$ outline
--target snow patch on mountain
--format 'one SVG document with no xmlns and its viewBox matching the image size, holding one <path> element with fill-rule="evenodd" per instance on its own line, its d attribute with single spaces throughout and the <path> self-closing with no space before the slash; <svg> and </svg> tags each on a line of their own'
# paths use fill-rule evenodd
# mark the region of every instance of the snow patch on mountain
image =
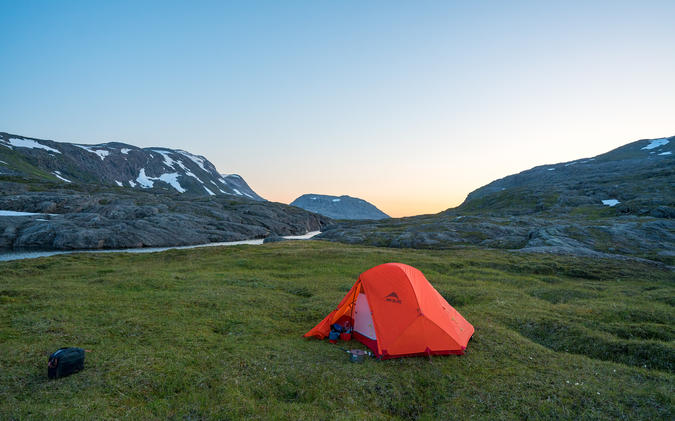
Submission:
<svg viewBox="0 0 675 421">
<path fill-rule="evenodd" d="M 174 165 L 177 162 L 169 156 L 169 154 L 171 152 L 158 150 L 152 150 L 162 155 L 164 164 L 165 165 L 170 168 L 175 169 Z"/>
<path fill-rule="evenodd" d="M 157 177 L 150 177 L 145 174 L 145 168 L 142 168 L 139 173 L 139 175 L 136 180 L 143 188 L 152 188 L 154 185 L 154 181 L 162 181 L 170 185 L 180 193 L 183 193 L 187 190 L 182 187 L 178 181 L 179 173 L 165 173 Z"/>
<path fill-rule="evenodd" d="M 151 188 L 154 186 L 154 182 L 149 178 L 146 176 L 145 172 L 145 168 L 141 168 L 141 169 L 138 176 L 136 180 L 143 188 Z"/>
<path fill-rule="evenodd" d="M 671 152 L 669 151 L 665 152 L 664 152 L 657 154 L 660 156 L 672 155 L 671 154 Z"/>
<path fill-rule="evenodd" d="M 29 139 L 9 138 L 6 142 L 0 139 L 0 144 L 4 144 L 6 146 L 8 144 L 14 147 L 36 149 L 41 149 L 61 154 L 59 150 L 43 145 L 35 140 Z"/>
<path fill-rule="evenodd" d="M 63 181 L 68 182 L 66 183 L 70 183 L 73 182 L 61 176 L 61 173 L 58 171 L 54 171 L 53 173 L 55 176 Z"/>
<path fill-rule="evenodd" d="M 0 216 L 29 216 L 42 215 L 44 214 L 36 213 L 24 212 L 14 211 L 4 210 L 0 210 Z"/>
<path fill-rule="evenodd" d="M 183 193 L 186 191 L 180 184 L 177 180 L 177 179 L 179 175 L 178 173 L 167 173 L 160 175 L 160 177 L 159 178 L 155 178 L 155 180 L 160 180 L 168 184 L 169 184 L 177 190 L 178 192 Z"/>
<path fill-rule="evenodd" d="M 82 149 L 86 150 L 91 153 L 93 153 L 99 156 L 101 160 L 103 160 L 111 153 L 107 150 L 101 149 L 94 149 L 93 147 L 89 146 L 82 145 L 76 144 L 72 144 L 75 146 Z"/>
<path fill-rule="evenodd" d="M 200 168 L 206 172 L 210 172 L 210 171 L 206 169 L 204 165 L 205 159 L 202 157 L 194 155 L 186 151 L 182 150 L 177 150 L 178 153 L 185 156 L 197 164 Z"/>
<path fill-rule="evenodd" d="M 194 178 L 202 184 L 204 184 L 204 182 L 197 176 L 186 167 L 182 161 L 178 160 L 173 160 L 172 158 L 171 162 L 176 164 L 185 172 L 185 176 L 186 175 Z"/>
<path fill-rule="evenodd" d="M 214 193 L 205 186 L 203 186 L 207 193 L 211 196 L 215 196 L 215 193 Z"/>
<path fill-rule="evenodd" d="M 181 166 L 185 171 L 186 175 L 194 178 L 202 184 L 204 184 L 204 182 L 198 177 L 188 169 L 182 166 Z"/>
<path fill-rule="evenodd" d="M 609 199 L 605 200 L 602 200 L 603 205 L 609 206 L 612 207 L 620 203 L 621 202 L 616 199 Z"/>
<path fill-rule="evenodd" d="M 123 154 L 127 154 L 132 150 L 128 148 L 127 148 L 123 148 L 119 151 Z"/>
<path fill-rule="evenodd" d="M 663 146 L 669 143 L 669 140 L 666 138 L 659 138 L 661 139 L 656 139 L 650 140 L 650 144 L 644 147 L 640 149 L 642 150 L 650 150 L 658 147 Z"/>
</svg>

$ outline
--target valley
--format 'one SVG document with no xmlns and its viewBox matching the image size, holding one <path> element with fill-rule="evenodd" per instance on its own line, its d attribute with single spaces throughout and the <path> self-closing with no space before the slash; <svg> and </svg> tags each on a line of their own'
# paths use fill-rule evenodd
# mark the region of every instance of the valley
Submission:
<svg viewBox="0 0 675 421">
<path fill-rule="evenodd" d="M 675 2 L 392 2 L 76 1 L 1 1 L 0 116 L 0 421 L 9 420 L 360 420 L 425 421 L 448 420 L 675 420 L 675 53 Z"/>
<path fill-rule="evenodd" d="M 656 264 L 603 258 L 517 253 L 471 247 L 453 250 L 421 250 L 352 246 L 320 240 L 256 246 L 213 247 L 142 254 L 78 254 L 0 263 L 3 281 L 0 287 L 0 418 L 84 418 L 185 419 L 271 418 L 278 419 L 369 418 L 374 419 L 522 418 L 669 419 L 673 417 L 674 312 L 672 271 Z M 335 306 L 362 271 L 391 260 L 418 267 L 440 293 L 477 328 L 464 355 L 351 363 L 342 348 L 364 348 L 360 343 L 308 340 L 301 336 Z M 88 349 L 84 371 L 55 382 L 46 379 L 46 357 L 56 348 L 73 344 Z"/>
<path fill-rule="evenodd" d="M 238 241 L 322 231 L 318 239 L 384 247 L 444 249 L 470 246 L 572 255 L 645 259 L 675 265 L 675 197 L 672 180 L 675 176 L 672 151 L 675 137 L 639 140 L 595 157 L 537 167 L 495 181 L 472 192 L 460 206 L 435 214 L 393 219 L 363 199 L 312 194 L 301 195 L 290 206 L 263 200 L 238 176 L 222 177 L 207 159 L 184 151 L 161 148 L 140 148 L 115 142 L 88 146 L 42 140 L 0 133 L 0 171 L 0 210 L 53 214 L 48 217 L 0 217 L 0 250 L 53 250 L 183 246 L 228 241 Z"/>
</svg>

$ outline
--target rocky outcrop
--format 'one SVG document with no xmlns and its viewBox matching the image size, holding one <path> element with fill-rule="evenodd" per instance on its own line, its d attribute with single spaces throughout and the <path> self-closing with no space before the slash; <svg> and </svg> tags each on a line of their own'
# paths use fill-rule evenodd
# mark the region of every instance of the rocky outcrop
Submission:
<svg viewBox="0 0 675 421">
<path fill-rule="evenodd" d="M 389 216 L 370 203 L 362 199 L 350 197 L 345 195 L 341 196 L 335 196 L 312 194 L 306 194 L 299 197 L 292 202 L 290 206 L 296 206 L 309 211 L 327 216 L 334 219 L 361 220 L 376 220 L 389 218 Z"/>
<path fill-rule="evenodd" d="M 50 250 L 97 249 L 176 246 L 301 234 L 311 231 L 323 230 L 331 222 L 328 218 L 283 204 L 231 198 L 227 196 L 207 197 L 187 197 L 179 195 L 166 195 L 128 190 L 123 192 L 104 190 L 91 186 L 75 190 L 35 191 L 35 185 L 6 182 L 0 184 L 0 209 L 39 214 L 27 216 L 0 216 L 0 250 Z"/>
<path fill-rule="evenodd" d="M 634 256 L 673 264 L 675 256 L 675 221 L 656 218 L 630 216 L 594 221 L 588 221 L 571 218 L 536 218 L 527 216 L 509 217 L 474 216 L 459 217 L 446 215 L 405 218 L 404 222 L 398 220 L 363 222 L 341 222 L 329 227 L 317 238 L 326 240 L 386 247 L 441 249 L 469 246 L 576 255 L 595 255 L 599 256 L 618 255 Z"/>
</svg>

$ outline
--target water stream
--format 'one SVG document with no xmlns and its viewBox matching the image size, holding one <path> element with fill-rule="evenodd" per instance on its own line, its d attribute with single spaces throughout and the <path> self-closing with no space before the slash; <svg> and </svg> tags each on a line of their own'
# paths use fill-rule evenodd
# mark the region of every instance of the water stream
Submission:
<svg viewBox="0 0 675 421">
<path fill-rule="evenodd" d="M 137 248 L 117 249 L 89 249 L 61 251 L 22 251 L 0 252 L 0 261 L 7 261 L 43 257 L 62 254 L 87 253 L 116 253 L 120 252 L 129 253 L 144 253 L 159 252 L 172 249 L 187 249 L 203 247 L 225 246 L 246 245 L 259 245 L 263 244 L 264 239 L 253 239 L 249 240 L 228 242 L 221 242 L 184 246 L 160 247 Z M 321 233 L 319 231 L 313 231 L 303 235 L 293 236 L 284 236 L 283 238 L 290 240 L 307 240 Z"/>
</svg>

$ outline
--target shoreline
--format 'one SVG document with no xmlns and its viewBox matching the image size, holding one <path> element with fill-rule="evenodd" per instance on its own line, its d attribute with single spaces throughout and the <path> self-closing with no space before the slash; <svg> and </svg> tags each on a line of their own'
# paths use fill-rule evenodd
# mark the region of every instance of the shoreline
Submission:
<svg viewBox="0 0 675 421">
<path fill-rule="evenodd" d="M 67 250 L 39 251 L 20 251 L 0 252 L 0 262 L 9 261 L 38 258 L 64 254 L 89 253 L 146 253 L 159 252 L 176 249 L 188 249 L 206 247 L 249 245 L 263 245 L 264 238 L 254 239 L 226 242 L 220 242 L 181 246 L 153 247 L 126 248 L 124 249 L 89 249 Z M 286 236 L 281 237 L 287 240 L 305 240 L 310 239 L 321 233 L 321 231 L 312 231 L 302 235 Z"/>
</svg>

